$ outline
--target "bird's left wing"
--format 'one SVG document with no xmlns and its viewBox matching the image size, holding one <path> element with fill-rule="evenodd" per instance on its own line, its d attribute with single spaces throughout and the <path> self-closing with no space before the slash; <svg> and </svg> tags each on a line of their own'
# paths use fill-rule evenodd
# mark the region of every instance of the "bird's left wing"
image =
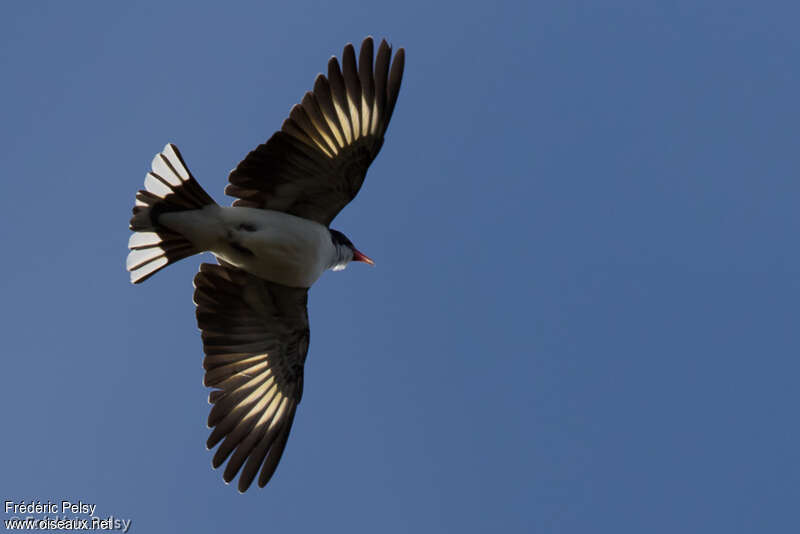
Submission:
<svg viewBox="0 0 800 534">
<path fill-rule="evenodd" d="M 204 350 L 205 385 L 214 388 L 208 399 L 213 406 L 207 423 L 213 430 L 206 443 L 209 449 L 222 441 L 213 458 L 212 465 L 216 468 L 229 459 L 223 475 L 225 482 L 230 482 L 243 467 L 238 486 L 239 491 L 244 492 L 250 485 L 259 471 L 258 485 L 263 487 L 273 475 L 287 441 L 297 406 L 302 396 L 304 364 L 308 348 L 309 332 L 307 313 L 307 289 L 291 288 L 263 280 L 235 267 L 203 263 L 194 281 L 198 324 L 202 331 Z"/>
</svg>

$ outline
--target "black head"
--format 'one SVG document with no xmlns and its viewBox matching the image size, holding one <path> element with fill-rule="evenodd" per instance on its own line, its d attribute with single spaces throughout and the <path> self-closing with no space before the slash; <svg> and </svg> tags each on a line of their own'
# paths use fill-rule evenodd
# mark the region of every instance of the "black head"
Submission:
<svg viewBox="0 0 800 534">
<path fill-rule="evenodd" d="M 348 252 L 346 257 L 342 257 L 341 253 L 334 262 L 333 270 L 341 270 L 350 261 L 356 261 L 374 265 L 374 262 L 369 257 L 357 250 L 351 241 L 342 233 L 336 230 L 329 229 L 332 241 L 338 250 L 339 249 L 346 248 Z"/>
<path fill-rule="evenodd" d="M 329 229 L 333 243 L 336 245 L 343 245 L 348 247 L 352 249 L 356 249 L 353 244 L 343 233 L 333 229 Z"/>
</svg>

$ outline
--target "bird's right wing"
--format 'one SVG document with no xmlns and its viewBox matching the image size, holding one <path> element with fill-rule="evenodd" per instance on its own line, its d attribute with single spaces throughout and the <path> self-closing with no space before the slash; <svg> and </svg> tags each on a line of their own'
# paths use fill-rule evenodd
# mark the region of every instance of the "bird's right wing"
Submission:
<svg viewBox="0 0 800 534">
<path fill-rule="evenodd" d="M 237 489 L 242 492 L 248 489 L 260 469 L 258 485 L 264 487 L 274 473 L 287 441 L 297 406 L 302 396 L 303 369 L 308 347 L 307 289 L 291 288 L 266 281 L 233 266 L 203 263 L 194 280 L 198 324 L 202 331 L 204 350 L 205 385 L 214 388 L 208 399 L 213 406 L 207 423 L 213 430 L 206 443 L 209 449 L 222 441 L 213 458 L 212 465 L 216 468 L 229 459 L 222 478 L 229 483 L 244 465 Z"/>
<path fill-rule="evenodd" d="M 380 43 L 373 65 L 373 39 L 369 37 L 362 42 L 357 65 L 353 44 L 344 47 L 341 69 L 336 57 L 331 58 L 328 65 L 328 76 L 318 74 L 313 91 L 307 92 L 300 104 L 294 106 L 278 132 L 246 156 L 230 174 L 226 194 L 239 197 L 233 205 L 281 211 L 328 225 L 345 205 L 356 196 L 364 180 L 368 168 L 380 150 L 399 92 L 403 73 L 405 53 L 401 47 L 391 62 L 391 48 L 385 40 Z"/>
</svg>

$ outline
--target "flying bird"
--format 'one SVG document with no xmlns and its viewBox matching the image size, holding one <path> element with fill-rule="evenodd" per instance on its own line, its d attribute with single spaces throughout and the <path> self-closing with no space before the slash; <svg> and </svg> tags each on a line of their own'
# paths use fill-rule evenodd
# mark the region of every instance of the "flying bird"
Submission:
<svg viewBox="0 0 800 534">
<path fill-rule="evenodd" d="M 226 484 L 239 475 L 238 490 L 247 491 L 258 473 L 258 486 L 265 486 L 274 473 L 283 452 L 303 390 L 304 365 L 309 345 L 308 290 L 326 269 L 342 270 L 352 261 L 374 264 L 342 233 L 329 227 L 333 219 L 358 193 L 369 166 L 379 152 L 398 97 L 404 68 L 404 49 L 398 49 L 392 58 L 392 49 L 383 39 L 374 55 L 373 39 L 369 36 L 362 42 L 357 63 L 353 44 L 344 46 L 341 65 L 335 56 L 328 61 L 328 75 L 318 74 L 313 87 L 293 109 L 278 131 L 249 154 L 230 172 L 224 193 L 237 198 L 229 208 L 218 205 L 194 179 L 176 145 L 168 144 L 153 160 L 134 205 L 126 266 L 132 283 L 140 283 L 175 261 L 204 252 L 213 253 L 218 263 L 203 263 L 194 279 L 196 315 L 204 347 L 204 384 L 211 388 L 208 449 L 219 444 L 211 462 L 215 469 L 227 461 L 223 474 Z"/>
</svg>

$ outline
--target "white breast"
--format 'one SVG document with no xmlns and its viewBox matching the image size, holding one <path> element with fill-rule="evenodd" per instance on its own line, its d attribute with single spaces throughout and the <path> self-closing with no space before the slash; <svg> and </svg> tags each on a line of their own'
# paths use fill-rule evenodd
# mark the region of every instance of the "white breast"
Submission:
<svg viewBox="0 0 800 534">
<path fill-rule="evenodd" d="M 210 251 L 218 257 L 264 279 L 292 287 L 310 287 L 331 263 L 335 253 L 329 230 L 317 222 L 276 211 L 239 207 L 223 207 L 215 205 L 188 212 L 167 213 L 161 216 L 158 222 L 188 237 L 200 249 Z"/>
</svg>

